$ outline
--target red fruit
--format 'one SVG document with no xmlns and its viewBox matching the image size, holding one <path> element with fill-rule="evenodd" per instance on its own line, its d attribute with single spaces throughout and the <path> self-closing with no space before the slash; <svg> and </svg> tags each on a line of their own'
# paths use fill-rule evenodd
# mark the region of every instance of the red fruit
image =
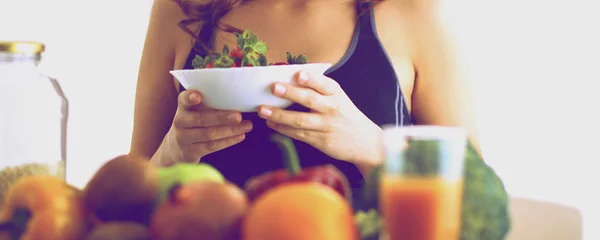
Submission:
<svg viewBox="0 0 600 240">
<path fill-rule="evenodd" d="M 304 169 L 295 175 L 290 174 L 286 169 L 270 172 L 250 179 L 246 184 L 245 188 L 249 201 L 252 202 L 269 191 L 279 186 L 292 183 L 305 182 L 313 182 L 322 184 L 331 188 L 347 199 L 351 199 L 351 192 L 348 181 L 338 169 L 332 165 L 325 165 Z"/>
<path fill-rule="evenodd" d="M 273 171 L 266 173 L 248 180 L 245 187 L 246 193 L 251 202 L 255 200 L 264 194 L 277 187 L 285 184 L 303 182 L 312 182 L 321 184 L 330 187 L 343 196 L 350 202 L 352 198 L 352 193 L 347 178 L 337 168 L 332 165 L 319 166 L 303 169 L 300 166 L 297 154 L 291 138 L 278 134 L 274 134 L 271 139 L 276 143 L 285 154 L 284 161 L 285 169 Z"/>
<path fill-rule="evenodd" d="M 286 62 L 276 62 L 278 63 L 274 63 L 271 65 L 290 65 Z"/>
<path fill-rule="evenodd" d="M 240 59 L 244 57 L 244 54 L 242 50 L 238 47 L 237 47 L 231 51 L 230 52 L 229 56 L 233 58 L 240 58 Z"/>
<path fill-rule="evenodd" d="M 213 68 L 214 63 L 210 62 L 212 63 L 208 63 L 205 68 Z"/>
</svg>

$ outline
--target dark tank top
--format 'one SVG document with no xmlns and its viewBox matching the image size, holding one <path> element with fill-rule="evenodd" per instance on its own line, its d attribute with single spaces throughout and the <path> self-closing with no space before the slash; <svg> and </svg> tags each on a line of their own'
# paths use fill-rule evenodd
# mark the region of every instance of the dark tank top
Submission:
<svg viewBox="0 0 600 240">
<path fill-rule="evenodd" d="M 412 125 L 412 120 L 407 110 L 397 77 L 388 56 L 381 43 L 376 32 L 372 8 L 363 12 L 369 6 L 358 6 L 359 16 L 351 44 L 344 57 L 336 64 L 326 71 L 325 75 L 337 81 L 355 105 L 372 121 L 378 125 Z M 201 162 L 210 164 L 222 172 L 228 180 L 242 187 L 248 179 L 266 172 L 283 168 L 282 155 L 279 149 L 268 138 L 275 132 L 266 126 L 265 121 L 255 113 L 243 113 L 242 118 L 253 122 L 253 130 L 247 134 L 243 142 L 223 150 L 204 156 Z M 302 167 L 309 167 L 317 165 L 332 164 L 345 174 L 354 190 L 358 190 L 362 187 L 364 180 L 363 176 L 354 164 L 334 159 L 324 154 L 308 144 L 294 140 Z M 198 40 L 213 48 L 214 29 L 209 22 L 200 32 Z M 195 46 L 189 56 L 184 68 L 189 69 L 193 68 L 191 63 L 195 55 L 207 55 L 200 46 Z M 296 103 L 286 109 L 301 111 L 309 111 Z M 180 91 L 186 90 L 180 86 Z"/>
</svg>

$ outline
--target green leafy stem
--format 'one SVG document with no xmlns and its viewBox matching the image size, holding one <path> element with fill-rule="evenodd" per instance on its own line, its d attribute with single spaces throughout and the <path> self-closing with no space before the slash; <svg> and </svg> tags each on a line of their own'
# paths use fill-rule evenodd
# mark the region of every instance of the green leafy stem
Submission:
<svg viewBox="0 0 600 240">
<path fill-rule="evenodd" d="M 286 54 L 287 63 L 269 63 L 265 54 L 268 50 L 268 46 L 263 42 L 258 39 L 257 35 L 252 32 L 248 29 L 247 29 L 241 33 L 235 33 L 237 46 L 233 49 L 230 49 L 226 44 L 223 48 L 222 51 L 209 54 L 203 57 L 199 55 L 196 55 L 192 62 L 193 69 L 214 68 L 227 68 L 236 67 L 259 66 L 279 65 L 298 64 L 306 64 L 308 61 L 306 56 L 302 54 L 295 56 L 288 52 Z"/>
</svg>

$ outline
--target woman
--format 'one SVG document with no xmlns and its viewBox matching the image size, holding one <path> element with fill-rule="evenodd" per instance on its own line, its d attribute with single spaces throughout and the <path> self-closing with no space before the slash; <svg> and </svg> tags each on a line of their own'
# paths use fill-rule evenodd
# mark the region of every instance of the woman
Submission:
<svg viewBox="0 0 600 240">
<path fill-rule="evenodd" d="M 460 126 L 469 130 L 476 148 L 478 144 L 469 84 L 460 74 L 451 34 L 445 31 L 444 22 L 438 13 L 440 7 L 439 0 L 246 0 L 155 0 L 142 58 L 136 95 L 135 116 L 131 155 L 147 158 L 156 165 L 165 166 L 180 162 L 203 162 L 211 164 L 221 171 L 230 181 L 242 186 L 248 178 L 282 167 L 281 155 L 269 138 L 272 133 L 279 132 L 294 139 L 303 165 L 333 164 L 346 174 L 353 188 L 360 188 L 363 181 L 363 173 L 380 160 L 379 126 L 391 124 L 402 125 L 418 124 Z M 324 74 L 328 77 L 311 76 L 301 73 L 296 74 L 297 87 L 287 84 L 274 84 L 272 90 L 275 95 L 292 100 L 297 103 L 286 110 L 262 106 L 257 113 L 240 113 L 213 110 L 203 106 L 201 93 L 193 91 L 183 91 L 168 73 L 172 69 L 191 69 L 191 60 L 196 54 L 205 55 L 205 48 L 222 49 L 224 44 L 235 45 L 235 36 L 226 30 L 234 29 L 250 29 L 270 47 L 266 57 L 272 62 L 285 61 L 285 52 L 302 53 L 308 56 L 309 62 L 327 62 L 335 64 Z"/>
</svg>

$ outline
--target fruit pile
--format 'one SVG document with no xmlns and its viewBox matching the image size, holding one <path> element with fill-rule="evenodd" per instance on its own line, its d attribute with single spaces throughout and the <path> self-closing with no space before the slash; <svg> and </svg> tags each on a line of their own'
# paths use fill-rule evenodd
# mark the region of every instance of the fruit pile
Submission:
<svg viewBox="0 0 600 240">
<path fill-rule="evenodd" d="M 192 62 L 193 69 L 218 68 L 253 67 L 256 66 L 282 65 L 297 64 L 307 64 L 307 57 L 301 54 L 297 56 L 293 56 L 290 52 L 286 52 L 287 62 L 269 63 L 265 54 L 268 50 L 267 44 L 259 40 L 257 36 L 249 30 L 245 30 L 242 34 L 236 32 L 237 46 L 231 50 L 226 44 L 223 48 L 221 52 L 214 52 L 204 57 L 196 55 Z"/>
<path fill-rule="evenodd" d="M 145 159 L 137 159 L 127 155 L 118 157 L 108 162 L 98 170 L 83 190 L 76 189 L 62 180 L 49 176 L 31 176 L 23 178 L 10 187 L 0 212 L 0 239 L 45 240 L 238 240 L 313 240 L 317 239 L 338 240 L 358 240 L 366 232 L 378 232 L 372 220 L 378 218 L 374 212 L 355 214 L 350 203 L 351 195 L 346 178 L 333 166 L 319 166 L 301 170 L 292 141 L 281 135 L 274 135 L 273 139 L 282 150 L 287 168 L 259 176 L 249 180 L 243 190 L 231 184 L 214 168 L 205 164 L 190 164 L 182 163 L 163 168 L 154 167 Z"/>
</svg>

